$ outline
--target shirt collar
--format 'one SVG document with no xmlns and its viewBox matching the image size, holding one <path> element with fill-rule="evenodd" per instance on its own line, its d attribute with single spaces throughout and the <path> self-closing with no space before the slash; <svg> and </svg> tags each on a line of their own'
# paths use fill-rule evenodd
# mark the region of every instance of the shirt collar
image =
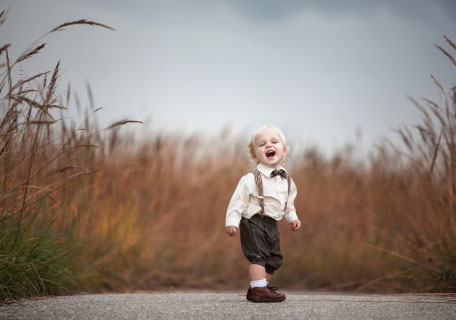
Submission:
<svg viewBox="0 0 456 320">
<path fill-rule="evenodd" d="M 284 167 L 280 166 L 276 168 L 272 168 L 267 166 L 260 163 L 257 166 L 257 170 L 267 177 L 270 177 L 273 170 L 277 169 L 278 170 L 282 169 L 286 171 L 286 169 Z"/>
</svg>

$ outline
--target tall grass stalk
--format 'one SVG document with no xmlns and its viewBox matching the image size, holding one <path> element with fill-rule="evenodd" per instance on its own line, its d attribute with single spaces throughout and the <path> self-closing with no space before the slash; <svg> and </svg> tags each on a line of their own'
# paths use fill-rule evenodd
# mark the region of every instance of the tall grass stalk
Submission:
<svg viewBox="0 0 456 320">
<path fill-rule="evenodd" d="M 86 163 L 79 164 L 81 156 L 77 154 L 78 148 L 84 146 L 83 142 L 90 140 L 89 135 L 81 135 L 74 130 L 70 130 L 64 122 L 55 118 L 55 110 L 66 110 L 65 106 L 58 104 L 56 91 L 59 77 L 60 63 L 50 72 L 40 73 L 24 79 L 16 79 L 15 68 L 18 64 L 37 55 L 47 45 L 43 43 L 38 45 L 34 43 L 15 59 L 11 60 L 8 52 L 9 44 L 1 46 L 0 53 L 4 60 L 0 70 L 0 101 L 2 118 L 0 124 L 0 164 L 1 168 L 0 221 L 0 300 L 31 295 L 54 294 L 76 286 L 79 272 L 70 261 L 78 242 L 72 243 L 71 226 L 75 222 L 74 218 L 62 224 L 63 213 L 59 210 L 63 200 L 55 197 L 61 189 L 77 182 L 78 178 L 91 172 Z M 49 32 L 54 32 L 70 25 L 87 24 L 111 28 L 86 19 L 62 24 Z M 1 11 L 0 18 L 2 24 L 5 18 L 5 12 Z M 63 144 L 57 143 L 59 133 L 62 135 Z M 61 128 L 55 128 L 60 122 Z M 85 152 L 85 158 L 91 152 Z"/>
</svg>

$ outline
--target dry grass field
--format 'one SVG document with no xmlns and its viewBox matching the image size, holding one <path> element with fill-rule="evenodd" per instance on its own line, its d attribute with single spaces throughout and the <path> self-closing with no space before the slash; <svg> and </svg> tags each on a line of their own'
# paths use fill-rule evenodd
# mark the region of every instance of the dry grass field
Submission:
<svg viewBox="0 0 456 320">
<path fill-rule="evenodd" d="M 142 126 L 129 120 L 120 121 L 107 128 L 99 129 L 96 119 L 97 111 L 90 106 L 82 123 L 61 120 L 69 108 L 74 107 L 72 92 L 58 89 L 59 63 L 52 71 L 23 79 L 16 77 L 15 68 L 23 59 L 38 59 L 42 45 L 41 39 L 19 57 L 8 57 L 8 44 L 0 44 L 0 115 L 0 299 L 80 291 L 119 291 L 143 289 L 179 288 L 229 289 L 246 287 L 247 280 L 247 263 L 241 252 L 238 237 L 230 238 L 224 232 L 225 212 L 232 193 L 240 177 L 248 172 L 247 139 L 223 132 L 207 141 L 201 137 L 154 133 L 141 143 L 125 130 L 125 126 Z M 427 100 L 413 101 L 423 114 L 423 122 L 416 127 L 397 130 L 405 145 L 401 147 L 386 143 L 371 152 L 368 160 L 356 160 L 348 148 L 328 158 L 321 155 L 318 149 L 299 151 L 287 165 L 300 191 L 295 205 L 303 223 L 302 231 L 292 233 L 284 221 L 280 225 L 285 263 L 273 282 L 283 288 L 388 292 L 456 291 L 456 88 L 447 89 L 434 79 L 446 101 L 443 106 Z M 455 64 L 456 45 L 446 38 L 447 49 L 438 47 Z M 82 19 L 77 22 L 63 24 L 60 28 L 83 24 L 109 27 Z"/>
</svg>

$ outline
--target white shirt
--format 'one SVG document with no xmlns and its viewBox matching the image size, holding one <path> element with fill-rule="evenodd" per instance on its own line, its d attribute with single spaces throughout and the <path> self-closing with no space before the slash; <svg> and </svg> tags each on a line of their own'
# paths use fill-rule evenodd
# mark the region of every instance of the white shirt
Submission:
<svg viewBox="0 0 456 320">
<path fill-rule="evenodd" d="M 274 169 L 261 164 L 258 164 L 257 169 L 262 175 L 264 203 L 265 215 L 270 217 L 278 221 L 285 217 L 286 221 L 290 223 L 298 218 L 295 210 L 294 203 L 297 193 L 297 189 L 295 183 L 291 181 L 290 191 L 288 195 L 288 181 L 278 175 L 272 178 L 270 176 Z M 258 198 L 258 191 L 253 173 L 249 173 L 241 178 L 232 197 L 227 210 L 225 226 L 233 226 L 238 227 L 242 217 L 246 218 L 250 218 L 261 211 L 260 202 Z M 285 203 L 287 203 L 287 207 L 285 211 Z M 281 167 L 277 169 L 285 169 Z"/>
</svg>

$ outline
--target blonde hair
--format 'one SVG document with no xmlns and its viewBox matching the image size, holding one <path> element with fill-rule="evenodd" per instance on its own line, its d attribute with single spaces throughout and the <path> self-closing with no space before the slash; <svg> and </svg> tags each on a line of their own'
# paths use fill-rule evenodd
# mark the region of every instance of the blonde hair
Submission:
<svg viewBox="0 0 456 320">
<path fill-rule="evenodd" d="M 281 130 L 278 127 L 270 125 L 266 125 L 259 128 L 254 131 L 251 137 L 251 140 L 248 146 L 248 152 L 250 156 L 250 157 L 256 164 L 258 161 L 255 155 L 256 139 L 260 133 L 268 129 L 272 129 L 276 131 L 280 140 L 285 148 L 287 149 L 287 154 L 290 150 L 290 149 L 286 142 L 286 140 L 285 136 Z"/>
</svg>

